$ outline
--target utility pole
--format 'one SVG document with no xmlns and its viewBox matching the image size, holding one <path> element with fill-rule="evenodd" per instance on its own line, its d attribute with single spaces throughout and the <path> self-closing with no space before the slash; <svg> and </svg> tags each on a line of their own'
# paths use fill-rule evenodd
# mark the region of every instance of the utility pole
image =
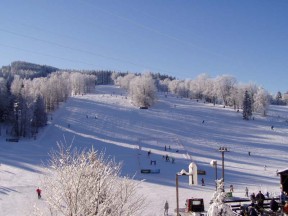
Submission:
<svg viewBox="0 0 288 216">
<path fill-rule="evenodd" d="M 220 147 L 219 150 L 220 153 L 221 151 L 222 155 L 222 177 L 224 183 L 224 154 L 225 152 L 229 152 L 227 148 L 228 147 Z"/>
</svg>

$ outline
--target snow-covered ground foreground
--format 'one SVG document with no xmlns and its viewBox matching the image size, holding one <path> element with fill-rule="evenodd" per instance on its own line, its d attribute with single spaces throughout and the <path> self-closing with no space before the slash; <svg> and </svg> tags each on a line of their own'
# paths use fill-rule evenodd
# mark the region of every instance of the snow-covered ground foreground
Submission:
<svg viewBox="0 0 288 216">
<path fill-rule="evenodd" d="M 198 176 L 199 186 L 188 186 L 188 176 L 179 176 L 179 205 L 183 209 L 186 198 L 204 198 L 205 209 L 208 209 L 210 200 L 215 190 L 215 168 L 210 166 L 210 160 L 218 160 L 218 178 L 222 175 L 221 166 L 222 162 L 221 153 L 217 150 L 222 146 L 227 147 L 229 151 L 225 153 L 225 183 L 227 190 L 232 183 L 234 188 L 233 196 L 244 197 L 246 185 L 249 189 L 249 193 L 261 191 L 279 195 L 279 185 L 280 181 L 275 171 L 287 168 L 288 132 L 287 120 L 288 116 L 287 107 L 271 107 L 268 118 L 254 116 L 254 120 L 246 121 L 242 120 L 242 113 L 229 108 L 177 97 L 169 95 L 160 94 L 155 106 L 146 110 L 136 108 L 131 105 L 125 91 L 114 86 L 97 86 L 96 93 L 82 96 L 72 97 L 54 113 L 50 115 L 47 127 L 40 131 L 36 140 L 30 139 L 21 140 L 17 143 L 11 142 L 6 142 L 5 127 L 1 126 L 0 147 L 0 216 L 22 216 L 31 215 L 34 205 L 44 209 L 45 201 L 45 190 L 42 200 L 38 200 L 35 189 L 41 186 L 41 178 L 45 177 L 42 172 L 42 166 L 48 158 L 48 153 L 59 141 L 69 143 L 81 148 L 89 148 L 93 145 L 95 149 L 105 150 L 107 156 L 113 157 L 118 161 L 123 161 L 122 175 L 135 175 L 135 181 L 146 179 L 140 186 L 139 191 L 147 197 L 149 205 L 145 212 L 144 216 L 154 216 L 163 215 L 165 200 L 169 203 L 169 215 L 175 215 L 176 199 L 175 179 L 176 173 L 184 169 L 188 170 L 188 165 L 193 161 L 198 165 L 198 169 L 206 171 L 206 175 Z M 141 174 L 140 169 L 160 169 L 160 174 Z M 166 155 L 175 159 L 175 163 L 164 160 Z M 202 176 L 205 181 L 205 186 L 200 185 Z M 275 130 L 270 130 L 273 124 Z M 157 163 L 151 165 L 151 160 Z M 146 154 L 151 151 L 150 157 Z"/>
</svg>

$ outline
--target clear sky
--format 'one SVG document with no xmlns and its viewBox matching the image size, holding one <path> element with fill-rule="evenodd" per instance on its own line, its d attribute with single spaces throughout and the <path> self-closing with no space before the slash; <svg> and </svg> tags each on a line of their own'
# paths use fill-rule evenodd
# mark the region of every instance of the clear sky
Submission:
<svg viewBox="0 0 288 216">
<path fill-rule="evenodd" d="M 230 0 L 66 0 L 0 0 L 0 66 L 7 65 L 16 60 L 21 60 L 39 64 L 51 65 L 63 69 L 100 69 L 120 71 L 141 72 L 150 71 L 173 76 L 180 79 L 193 79 L 202 72 L 214 77 L 219 75 L 228 74 L 233 76 L 241 83 L 247 83 L 251 82 L 263 87 L 271 93 L 286 92 L 288 88 L 288 0 L 246 0 L 240 1 Z"/>
</svg>

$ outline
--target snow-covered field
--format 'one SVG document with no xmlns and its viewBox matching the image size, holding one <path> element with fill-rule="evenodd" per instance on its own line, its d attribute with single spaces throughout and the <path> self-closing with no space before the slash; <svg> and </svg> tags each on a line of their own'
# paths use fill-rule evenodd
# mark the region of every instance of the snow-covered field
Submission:
<svg viewBox="0 0 288 216">
<path fill-rule="evenodd" d="M 179 176 L 179 191 L 180 207 L 184 207 L 185 200 L 192 197 L 197 198 L 204 198 L 206 211 L 209 206 L 209 202 L 215 189 L 215 168 L 210 166 L 210 160 L 218 160 L 218 178 L 222 175 L 221 165 L 222 161 L 221 153 L 217 150 L 222 146 L 227 147 L 229 151 L 225 153 L 225 184 L 227 189 L 233 183 L 235 197 L 244 197 L 246 185 L 249 189 L 249 193 L 261 191 L 265 193 L 279 194 L 279 178 L 276 174 L 276 170 L 287 168 L 288 132 L 288 108 L 271 106 L 269 116 L 265 118 L 256 115 L 252 121 L 242 121 L 242 113 L 229 108 L 177 97 L 170 95 L 159 94 L 158 101 L 154 107 L 146 110 L 136 108 L 131 105 L 125 91 L 114 86 L 97 86 L 96 93 L 82 96 L 72 97 L 54 113 L 50 115 L 48 126 L 40 131 L 36 140 L 30 139 L 22 139 L 18 143 L 6 142 L 5 127 L 1 126 L 0 147 L 0 216 L 22 216 L 31 215 L 34 205 L 44 209 L 45 191 L 42 200 L 38 200 L 36 193 L 37 186 L 41 188 L 42 166 L 48 158 L 48 153 L 59 141 L 69 143 L 82 148 L 89 148 L 93 145 L 96 149 L 105 150 L 107 156 L 112 156 L 118 161 L 123 161 L 123 175 L 135 175 L 135 181 L 146 179 L 139 188 L 149 201 L 149 206 L 143 215 L 148 216 L 154 216 L 163 215 L 165 200 L 169 203 L 169 215 L 175 215 L 176 199 L 175 179 L 176 173 L 184 169 L 188 170 L 188 165 L 193 161 L 198 165 L 198 169 L 206 171 L 206 175 L 198 176 L 198 183 L 203 176 L 206 185 L 188 186 L 188 176 Z M 140 169 L 160 169 L 160 174 L 141 174 Z M 175 163 L 169 162 L 164 159 L 166 155 L 175 159 Z M 155 161 L 157 165 L 151 164 L 151 160 Z M 275 130 L 270 130 L 273 124 Z M 150 157 L 146 154 L 151 151 Z"/>
</svg>

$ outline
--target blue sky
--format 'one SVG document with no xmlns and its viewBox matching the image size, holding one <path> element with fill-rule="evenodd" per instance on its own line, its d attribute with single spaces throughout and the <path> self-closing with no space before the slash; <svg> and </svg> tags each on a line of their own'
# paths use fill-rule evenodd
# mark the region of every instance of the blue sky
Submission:
<svg viewBox="0 0 288 216">
<path fill-rule="evenodd" d="M 263 0 L 240 1 L 232 0 L 173 0 L 78 0 L 2 0 L 0 16 L 0 66 L 7 65 L 16 60 L 21 60 L 34 63 L 50 65 L 64 69 L 104 69 L 120 71 L 140 72 L 151 71 L 174 76 L 180 79 L 193 79 L 201 73 L 206 73 L 213 77 L 220 75 L 227 74 L 234 76 L 241 83 L 247 83 L 252 82 L 267 89 L 271 93 L 288 91 L 287 73 L 288 63 L 288 1 L 284 0 L 271 1 Z"/>
</svg>

